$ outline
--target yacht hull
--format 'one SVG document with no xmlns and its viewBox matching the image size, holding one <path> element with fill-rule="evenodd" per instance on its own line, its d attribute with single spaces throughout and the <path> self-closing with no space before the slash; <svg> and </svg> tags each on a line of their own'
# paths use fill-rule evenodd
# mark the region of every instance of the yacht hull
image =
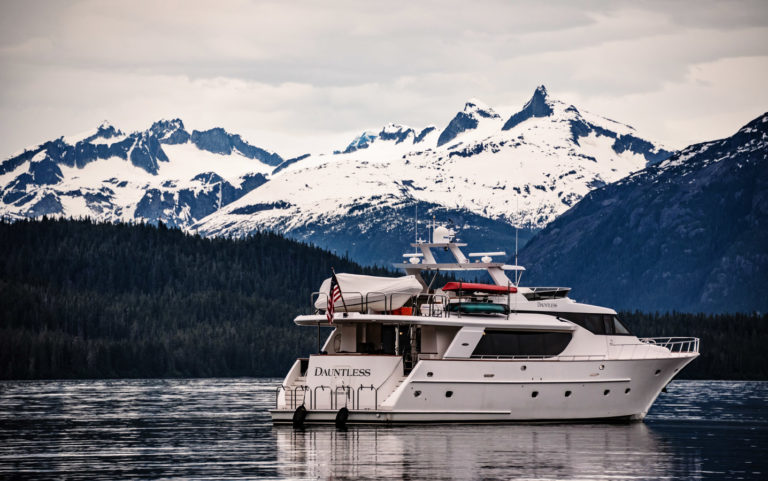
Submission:
<svg viewBox="0 0 768 481">
<path fill-rule="evenodd" d="M 330 409 L 330 390 L 328 401 L 320 397 L 304 405 L 308 411 L 304 422 L 310 424 L 334 423 L 339 409 L 346 406 L 349 410 L 348 423 L 352 424 L 547 422 L 608 422 L 642 420 L 661 391 L 695 355 L 687 355 L 668 358 L 582 361 L 518 360 L 445 360 L 421 361 L 405 379 L 381 402 L 375 402 L 369 391 L 361 390 L 348 396 L 343 393 L 335 398 L 334 409 Z M 273 423 L 292 423 L 294 410 L 301 403 L 297 400 L 293 405 L 271 411 Z"/>
<path fill-rule="evenodd" d="M 479 424 L 488 423 L 492 424 L 515 423 L 604 423 L 639 422 L 640 418 L 629 416 L 605 417 L 577 419 L 556 418 L 548 419 L 517 419 L 508 412 L 409 412 L 361 410 L 350 410 L 346 424 L 360 425 L 373 424 Z M 321 410 L 317 411 L 308 411 L 304 424 L 318 425 L 335 423 L 337 411 L 333 410 Z M 293 411 L 279 410 L 271 410 L 273 423 L 277 425 L 292 424 Z"/>
</svg>

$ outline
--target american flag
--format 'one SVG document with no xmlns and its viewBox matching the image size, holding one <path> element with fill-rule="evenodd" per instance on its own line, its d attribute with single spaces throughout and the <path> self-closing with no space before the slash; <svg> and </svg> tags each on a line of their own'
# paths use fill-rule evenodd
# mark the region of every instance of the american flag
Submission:
<svg viewBox="0 0 768 481">
<path fill-rule="evenodd" d="M 342 297 L 340 287 L 334 271 L 332 275 L 328 300 L 326 314 L 327 319 L 329 323 L 333 323 L 334 310 L 335 303 L 339 301 Z"/>
</svg>

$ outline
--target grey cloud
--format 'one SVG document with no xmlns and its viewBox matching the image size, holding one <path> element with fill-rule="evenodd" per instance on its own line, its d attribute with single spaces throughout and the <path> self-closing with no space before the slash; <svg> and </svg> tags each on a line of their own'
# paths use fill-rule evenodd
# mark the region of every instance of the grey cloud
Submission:
<svg viewBox="0 0 768 481">
<path fill-rule="evenodd" d="M 536 85 L 546 83 L 554 95 L 569 93 L 598 105 L 627 105 L 610 113 L 622 122 L 650 126 L 651 133 L 675 144 L 691 137 L 691 131 L 661 130 L 639 103 L 623 103 L 624 96 L 646 96 L 646 102 L 660 102 L 655 113 L 669 120 L 665 125 L 688 130 L 682 100 L 670 104 L 668 95 L 699 104 L 707 101 L 680 94 L 699 92 L 691 82 L 709 81 L 691 75 L 700 65 L 715 64 L 724 59 L 754 58 L 747 64 L 765 77 L 768 72 L 768 7 L 765 2 L 598 2 L 594 1 L 528 2 L 253 2 L 249 1 L 195 2 L 108 2 L 4 1 L 0 9 L 0 155 L 37 141 L 93 126 L 105 117 L 141 128 L 159 116 L 188 116 L 200 122 L 220 122 L 232 130 L 274 132 L 282 139 L 326 131 L 329 135 L 377 127 L 391 120 L 416 126 L 446 123 L 468 97 L 478 97 L 492 105 L 522 106 Z M 714 89 L 726 89 L 740 81 L 719 77 L 710 81 Z M 733 93 L 759 103 L 766 95 L 756 90 Z"/>
</svg>

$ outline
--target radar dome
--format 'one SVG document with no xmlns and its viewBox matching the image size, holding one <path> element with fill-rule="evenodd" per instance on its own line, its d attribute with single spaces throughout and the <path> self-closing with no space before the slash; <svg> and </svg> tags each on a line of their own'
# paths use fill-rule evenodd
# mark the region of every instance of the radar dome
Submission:
<svg viewBox="0 0 768 481">
<path fill-rule="evenodd" d="M 433 236 L 433 242 L 438 243 L 447 243 L 451 241 L 455 234 L 452 230 L 444 226 L 440 226 L 434 229 Z"/>
</svg>

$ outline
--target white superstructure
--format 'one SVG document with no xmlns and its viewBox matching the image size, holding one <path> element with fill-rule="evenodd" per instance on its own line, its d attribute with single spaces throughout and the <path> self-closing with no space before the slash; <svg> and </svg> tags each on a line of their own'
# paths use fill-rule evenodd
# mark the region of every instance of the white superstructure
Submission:
<svg viewBox="0 0 768 481">
<path fill-rule="evenodd" d="M 518 286 L 524 267 L 492 261 L 503 252 L 476 253 L 465 256 L 449 228 L 434 228 L 432 242 L 418 241 L 411 245 L 421 252 L 405 255 L 407 262 L 394 265 L 408 274 L 398 279 L 338 274 L 342 296 L 334 305 L 333 323 L 329 323 L 325 311 L 331 283 L 328 279 L 313 297 L 314 314 L 297 316 L 296 325 L 335 328 L 317 354 L 297 360 L 276 392 L 276 407 L 271 412 L 274 423 L 335 423 L 486 422 L 580 420 L 642 420 L 659 393 L 685 365 L 698 356 L 698 338 L 636 338 L 623 326 L 613 309 L 578 303 L 568 297 L 569 288 L 532 288 Z M 432 285 L 438 271 L 487 271 L 494 284 L 451 282 L 439 288 Z M 438 254 L 451 253 L 451 262 L 438 262 Z"/>
</svg>

